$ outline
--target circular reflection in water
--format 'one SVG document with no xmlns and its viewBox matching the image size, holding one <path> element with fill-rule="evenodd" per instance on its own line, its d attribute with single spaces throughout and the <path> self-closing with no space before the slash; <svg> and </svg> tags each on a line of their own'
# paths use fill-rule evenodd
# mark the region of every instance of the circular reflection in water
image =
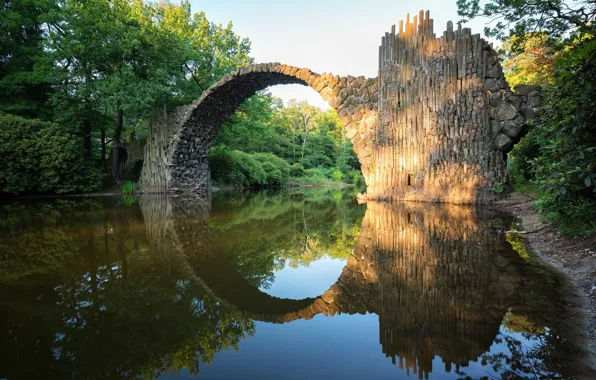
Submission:
<svg viewBox="0 0 596 380">
<path fill-rule="evenodd" d="M 273 281 L 268 288 L 260 287 L 260 290 L 274 297 L 294 299 L 315 298 L 321 295 L 335 283 L 340 276 L 343 269 L 346 264 L 346 259 L 335 259 L 325 256 L 311 263 L 307 266 L 292 266 L 289 260 L 285 260 L 285 265 L 282 269 L 275 272 Z"/>
</svg>

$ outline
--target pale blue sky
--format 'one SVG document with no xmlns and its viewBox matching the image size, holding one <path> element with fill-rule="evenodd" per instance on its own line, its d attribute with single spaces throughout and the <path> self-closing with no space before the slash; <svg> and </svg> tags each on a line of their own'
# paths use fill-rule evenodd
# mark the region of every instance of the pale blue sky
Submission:
<svg viewBox="0 0 596 380">
<path fill-rule="evenodd" d="M 193 0 L 191 5 L 194 12 L 205 11 L 207 18 L 213 22 L 226 24 L 231 20 L 237 34 L 250 39 L 252 43 L 252 55 L 257 63 L 278 62 L 308 68 L 318 73 L 329 72 L 338 75 L 347 75 L 376 77 L 378 68 L 378 48 L 382 36 L 409 13 L 413 16 L 421 9 L 429 10 L 435 26 L 435 33 L 442 34 L 448 20 L 456 22 L 459 18 L 456 12 L 456 0 L 427 0 L 409 1 L 387 0 L 301 0 L 294 1 L 249 0 Z M 271 87 L 272 92 L 286 101 L 292 98 L 303 99 L 320 107 L 327 107 L 318 94 L 309 88 L 297 85 Z M 467 25 L 472 28 L 473 33 L 483 33 L 484 20 L 475 20 Z"/>
</svg>

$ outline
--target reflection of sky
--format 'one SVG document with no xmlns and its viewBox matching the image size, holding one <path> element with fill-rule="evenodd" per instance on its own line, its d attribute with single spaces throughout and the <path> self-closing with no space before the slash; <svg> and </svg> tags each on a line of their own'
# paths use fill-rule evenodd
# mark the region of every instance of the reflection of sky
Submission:
<svg viewBox="0 0 596 380">
<path fill-rule="evenodd" d="M 418 374 L 399 367 L 399 357 L 395 366 L 383 353 L 379 335 L 379 316 L 369 313 L 365 315 L 354 315 L 342 314 L 330 317 L 319 314 L 311 320 L 298 320 L 284 324 L 255 322 L 256 334 L 252 337 L 246 337 L 239 342 L 238 352 L 231 349 L 216 353 L 211 364 L 201 363 L 198 378 L 213 379 L 407 379 L 418 379 Z M 337 281 L 347 261 L 324 257 L 305 266 L 290 268 L 288 261 L 282 270 L 275 272 L 275 278 L 269 289 L 260 289 L 274 297 L 300 299 L 319 296 Z M 453 379 L 461 377 L 456 372 L 456 364 L 452 363 L 450 372 L 446 372 L 442 357 L 434 356 L 432 370 L 429 374 L 429 379 Z M 499 378 L 490 366 L 481 366 L 481 357 L 459 370 L 472 378 L 488 377 Z M 512 336 L 521 341 L 526 349 L 537 341 L 526 339 L 523 334 L 511 332 L 501 325 L 500 334 Z M 504 340 L 501 344 L 493 343 L 487 354 L 510 353 Z M 193 378 L 185 369 L 174 375 L 170 374 L 167 378 L 186 379 Z"/>
<path fill-rule="evenodd" d="M 211 364 L 200 363 L 199 378 L 220 379 L 322 379 L 336 378 L 349 379 L 386 378 L 419 378 L 410 367 L 409 374 L 384 355 L 379 340 L 379 319 L 376 314 L 356 315 L 343 314 L 330 317 L 319 314 L 311 320 L 297 320 L 283 325 L 255 321 L 256 335 L 240 340 L 238 353 L 232 349 L 216 353 Z M 345 264 L 345 260 L 336 260 L 326 257 L 312 263 L 307 267 L 292 268 L 288 266 L 275 273 L 275 280 L 269 289 L 260 289 L 276 297 L 299 299 L 318 296 L 336 282 Z M 459 377 L 455 372 L 456 366 L 452 364 L 450 373 L 445 371 L 445 365 L 439 356 L 435 356 L 429 379 L 451 379 Z M 479 360 L 470 362 L 468 366 L 459 369 L 472 378 L 499 376 L 488 366 L 482 367 Z M 500 333 L 516 337 L 527 347 L 535 342 L 525 339 L 522 334 L 510 332 L 502 325 Z M 490 349 L 490 354 L 509 353 L 505 342 L 498 344 L 494 343 Z M 191 378 L 186 369 L 179 373 L 165 377 L 181 379 Z"/>
<path fill-rule="evenodd" d="M 273 296 L 282 298 L 301 299 L 310 297 L 314 298 L 322 294 L 334 284 L 339 277 L 346 262 L 345 260 L 332 259 L 328 257 L 325 257 L 313 262 L 307 267 L 302 266 L 298 268 L 293 268 L 289 266 L 287 262 L 285 267 L 281 270 L 274 273 L 275 277 L 274 281 L 270 288 L 261 290 Z"/>
<path fill-rule="evenodd" d="M 309 321 L 299 320 L 285 324 L 276 324 L 256 322 L 256 335 L 240 341 L 238 353 L 232 349 L 215 354 L 212 364 L 200 364 L 199 378 L 220 379 L 359 379 L 380 378 L 403 379 L 408 378 L 417 379 L 418 375 L 412 373 L 411 368 L 408 376 L 405 369 L 400 369 L 398 365 L 393 365 L 390 358 L 386 358 L 379 342 L 379 321 L 376 314 L 352 315 L 343 314 L 329 317 L 319 314 Z M 429 375 L 429 379 L 451 379 L 458 378 L 453 364 L 450 372 L 445 372 L 445 365 L 440 357 L 436 356 L 433 360 L 433 370 Z M 499 376 L 489 367 L 482 367 L 479 360 L 459 369 L 472 378 Z M 490 353 L 495 354 L 501 352 L 509 353 L 505 343 L 491 345 Z M 525 346 L 533 343 L 517 333 L 510 333 L 502 326 L 501 333 L 513 336 L 523 342 Z M 188 371 L 184 370 L 174 377 L 179 379 L 190 378 Z"/>
</svg>

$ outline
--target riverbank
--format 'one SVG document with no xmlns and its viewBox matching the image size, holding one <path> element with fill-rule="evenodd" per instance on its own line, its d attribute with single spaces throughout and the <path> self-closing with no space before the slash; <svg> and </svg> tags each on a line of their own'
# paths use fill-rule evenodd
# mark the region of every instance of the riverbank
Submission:
<svg viewBox="0 0 596 380">
<path fill-rule="evenodd" d="M 0 199 L 12 200 L 25 199 L 54 198 L 85 198 L 92 197 L 115 196 L 126 194 L 129 194 L 122 191 L 122 186 L 118 185 L 119 186 L 110 186 L 99 192 L 87 193 L 59 194 L 30 194 L 22 195 L 0 194 Z M 260 189 L 269 189 L 274 188 L 290 190 L 298 188 L 340 188 L 355 187 L 355 184 L 337 183 L 329 182 L 331 183 L 306 183 L 302 184 L 292 183 L 288 183 L 287 185 L 278 187 L 272 186 L 265 187 Z M 243 187 L 221 186 L 212 185 L 211 192 L 237 190 L 255 190 L 259 188 L 253 187 Z M 140 195 L 144 192 L 135 190 L 132 195 Z M 133 183 L 135 187 L 138 184 Z"/>
<path fill-rule="evenodd" d="M 564 319 L 566 326 L 579 340 L 586 342 L 584 347 L 588 352 L 587 359 L 593 373 L 586 373 L 584 378 L 593 378 L 596 367 L 596 236 L 580 237 L 571 237 L 560 234 L 553 226 L 543 223 L 532 205 L 534 199 L 532 195 L 527 193 L 513 193 L 508 198 L 495 203 L 498 208 L 511 213 L 520 219 L 521 224 L 520 230 L 525 231 L 526 244 L 544 261 L 566 275 L 567 280 L 564 291 L 566 307 Z"/>
</svg>

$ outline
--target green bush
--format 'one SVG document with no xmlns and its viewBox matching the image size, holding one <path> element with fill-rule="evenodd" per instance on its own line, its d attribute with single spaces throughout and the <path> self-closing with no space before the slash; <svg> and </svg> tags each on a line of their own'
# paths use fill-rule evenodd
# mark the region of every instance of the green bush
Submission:
<svg viewBox="0 0 596 380">
<path fill-rule="evenodd" d="M 252 156 L 260 163 L 262 168 L 266 174 L 266 180 L 264 185 L 284 185 L 290 177 L 291 168 L 289 163 L 283 159 L 276 156 L 270 153 L 257 153 Z"/>
<path fill-rule="evenodd" d="M 135 187 L 132 181 L 128 181 L 123 185 L 122 190 L 122 194 L 133 194 L 135 191 Z"/>
<path fill-rule="evenodd" d="M 301 164 L 297 163 L 296 163 L 291 166 L 291 176 L 295 178 L 301 177 L 304 176 L 305 170 L 304 168 Z"/>
<path fill-rule="evenodd" d="M 587 234 L 594 233 L 596 229 L 596 165 L 596 114 L 593 107 L 596 102 L 596 39 L 590 39 L 579 44 L 563 54 L 557 63 L 555 71 L 555 83 L 546 93 L 546 98 L 542 106 L 542 112 L 535 121 L 534 133 L 540 144 L 537 157 L 529 160 L 532 164 L 536 181 L 540 189 L 541 195 L 537 204 L 540 211 L 544 217 L 556 223 L 563 232 L 574 234 Z"/>
<path fill-rule="evenodd" d="M 75 138 L 61 129 L 58 125 L 34 119 L 26 119 L 21 117 L 0 113 L 0 160 L 2 167 L 0 171 L 0 192 L 17 194 L 22 193 L 54 193 L 58 194 L 95 191 L 100 188 L 101 180 L 99 171 L 90 160 L 85 157 L 81 148 L 82 144 Z"/>
<path fill-rule="evenodd" d="M 236 186 L 252 186 L 265 184 L 267 176 L 260 164 L 254 157 L 247 153 L 235 150 L 231 150 L 225 146 L 214 147 L 209 158 L 212 177 L 216 184 Z"/>
<path fill-rule="evenodd" d="M 513 149 L 509 154 L 507 163 L 509 172 L 514 186 L 525 182 L 534 180 L 535 178 L 534 172 L 531 161 L 537 158 L 539 154 L 540 144 L 540 138 L 539 133 L 532 128 L 526 136 L 522 138 L 520 142 L 515 145 Z"/>
<path fill-rule="evenodd" d="M 332 174 L 332 177 L 335 182 L 341 182 L 343 177 L 343 173 L 342 172 L 338 170 L 334 170 Z"/>
<path fill-rule="evenodd" d="M 314 184 L 312 185 L 321 184 L 328 184 L 330 181 L 330 179 L 326 172 L 326 170 L 322 168 L 313 168 L 311 169 L 306 169 L 303 177 L 299 179 L 298 183 L 303 184 Z"/>
<path fill-rule="evenodd" d="M 212 179 L 218 184 L 236 186 L 267 186 L 265 185 L 277 186 L 284 185 L 290 177 L 291 167 L 286 161 L 270 153 L 264 153 L 250 154 L 236 150 L 231 150 L 223 145 L 219 147 L 214 147 L 210 156 L 210 164 L 212 175 Z"/>
</svg>

